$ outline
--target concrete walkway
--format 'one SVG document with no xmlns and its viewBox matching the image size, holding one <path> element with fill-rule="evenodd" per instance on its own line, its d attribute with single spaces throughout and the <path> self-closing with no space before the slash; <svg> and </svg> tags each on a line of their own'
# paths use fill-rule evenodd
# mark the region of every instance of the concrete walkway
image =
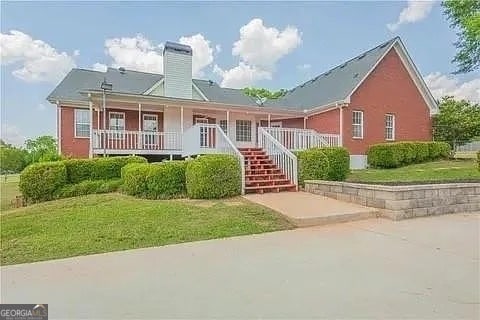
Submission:
<svg viewBox="0 0 480 320">
<path fill-rule="evenodd" d="M 282 192 L 280 193 L 250 194 L 245 195 L 244 198 L 261 205 L 265 206 L 281 213 L 294 224 L 299 227 L 314 226 L 373 218 L 377 217 L 377 209 L 346 202 L 305 192 Z"/>
<path fill-rule="evenodd" d="M 479 215 L 455 214 L 394 222 L 382 219 L 368 220 L 264 234 L 127 251 L 37 263 L 1 267 L 1 303 L 49 303 L 50 319 L 164 319 L 168 318 L 201 319 L 303 318 L 346 319 L 480 319 L 479 232 Z"/>
</svg>

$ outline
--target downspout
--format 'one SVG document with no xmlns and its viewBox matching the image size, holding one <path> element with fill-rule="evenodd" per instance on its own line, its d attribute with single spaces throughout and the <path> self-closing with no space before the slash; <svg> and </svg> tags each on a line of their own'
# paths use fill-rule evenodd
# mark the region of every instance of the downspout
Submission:
<svg viewBox="0 0 480 320">
<path fill-rule="evenodd" d="M 93 105 L 92 101 L 90 101 L 89 102 L 89 157 L 90 159 L 93 158 Z M 89 93 L 89 100 L 90 100 L 91 96 Z"/>
<path fill-rule="evenodd" d="M 339 127 L 340 125 L 339 132 L 339 146 L 343 146 L 343 104 L 339 104 L 341 105 L 338 105 L 339 109 Z"/>
<path fill-rule="evenodd" d="M 62 126 L 61 119 L 61 108 L 58 100 L 56 101 L 57 109 L 57 137 L 58 153 L 61 157 L 61 130 Z"/>
</svg>

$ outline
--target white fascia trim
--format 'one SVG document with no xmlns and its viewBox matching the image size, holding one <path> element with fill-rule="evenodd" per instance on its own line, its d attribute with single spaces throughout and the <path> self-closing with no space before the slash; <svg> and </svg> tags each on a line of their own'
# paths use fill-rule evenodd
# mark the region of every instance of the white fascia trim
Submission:
<svg viewBox="0 0 480 320">
<path fill-rule="evenodd" d="M 405 67 L 406 67 L 407 71 L 417 87 L 429 108 L 431 116 L 438 113 L 438 106 L 434 98 L 425 83 L 419 72 L 408 53 L 400 38 L 396 38 L 392 43 L 382 56 L 381 56 L 373 66 L 347 97 L 347 100 L 350 101 L 351 97 L 361 85 L 370 75 L 384 58 L 391 50 L 392 48 L 396 51 Z"/>
<path fill-rule="evenodd" d="M 407 51 L 401 40 L 396 42 L 397 45 L 394 48 L 415 84 L 428 106 L 430 110 L 430 115 L 434 115 L 438 113 L 438 105 L 435 99 L 431 93 L 423 78 L 419 72 L 416 66 Z"/>
<path fill-rule="evenodd" d="M 205 101 L 209 101 L 209 100 L 203 93 L 195 84 L 192 80 L 192 85 L 193 87 L 196 91 Z"/>
<path fill-rule="evenodd" d="M 148 95 L 152 93 L 155 90 L 161 85 L 165 82 L 164 81 L 165 77 L 162 78 L 162 79 L 157 82 L 151 87 L 148 89 L 142 94 L 147 95 Z"/>
<path fill-rule="evenodd" d="M 307 117 L 322 113 L 330 111 L 337 109 L 341 107 L 347 106 L 350 102 L 349 97 L 348 99 L 336 101 L 323 106 L 317 107 L 313 109 L 309 110 L 305 110 L 305 113 Z"/>
</svg>

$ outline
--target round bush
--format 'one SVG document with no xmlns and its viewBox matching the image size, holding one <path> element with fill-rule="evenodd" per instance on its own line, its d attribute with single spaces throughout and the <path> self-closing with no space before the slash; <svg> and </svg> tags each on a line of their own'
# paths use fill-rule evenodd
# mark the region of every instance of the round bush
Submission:
<svg viewBox="0 0 480 320">
<path fill-rule="evenodd" d="M 186 180 L 187 194 L 190 198 L 201 199 L 207 199 L 222 198 L 234 196 L 241 194 L 241 169 L 239 161 L 236 157 L 228 155 L 205 155 L 199 157 L 192 161 L 188 161 L 186 172 Z"/>
<path fill-rule="evenodd" d="M 162 163 L 142 164 L 129 164 L 122 168 L 123 191 L 130 195 L 151 199 L 166 199 L 184 196 L 186 192 L 185 171 L 186 165 L 186 161 L 167 161 Z"/>
<path fill-rule="evenodd" d="M 349 153 L 346 148 L 340 147 L 329 147 L 321 149 L 326 155 L 328 159 L 328 168 L 326 176 L 326 180 L 341 181 L 345 180 L 350 171 L 350 157 Z"/>
<path fill-rule="evenodd" d="M 65 163 L 56 161 L 58 162 L 44 162 L 32 164 L 24 169 L 21 174 L 20 177 L 19 187 L 22 194 L 27 202 L 38 202 L 52 200 L 56 192 L 67 183 L 67 172 Z"/>
<path fill-rule="evenodd" d="M 304 186 L 305 180 L 322 180 L 327 178 L 329 167 L 329 160 L 323 149 L 319 148 L 312 148 L 306 150 L 297 152 L 295 153 L 297 157 L 298 161 L 298 175 L 299 185 Z"/>
</svg>

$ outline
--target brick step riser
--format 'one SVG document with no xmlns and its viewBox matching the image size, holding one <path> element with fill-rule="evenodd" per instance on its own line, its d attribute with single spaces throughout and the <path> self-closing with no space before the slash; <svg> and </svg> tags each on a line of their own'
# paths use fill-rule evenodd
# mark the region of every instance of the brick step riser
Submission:
<svg viewBox="0 0 480 320">
<path fill-rule="evenodd" d="M 291 184 L 291 182 L 287 180 L 283 180 L 283 181 L 274 182 L 266 181 L 258 181 L 247 183 L 246 182 L 246 187 L 265 187 L 282 186 Z"/>
<path fill-rule="evenodd" d="M 259 181 L 267 180 L 265 181 L 271 180 L 275 180 L 286 179 L 285 175 L 281 173 L 277 173 L 279 174 L 263 175 L 246 175 L 246 177 L 245 177 L 247 181 Z"/>
<path fill-rule="evenodd" d="M 271 193 L 276 192 L 276 193 L 284 191 L 296 191 L 296 187 L 294 186 L 276 186 L 274 187 L 268 188 L 252 189 L 248 189 L 246 188 L 245 192 L 248 193 L 257 193 L 261 194 L 266 193 Z"/>
</svg>

